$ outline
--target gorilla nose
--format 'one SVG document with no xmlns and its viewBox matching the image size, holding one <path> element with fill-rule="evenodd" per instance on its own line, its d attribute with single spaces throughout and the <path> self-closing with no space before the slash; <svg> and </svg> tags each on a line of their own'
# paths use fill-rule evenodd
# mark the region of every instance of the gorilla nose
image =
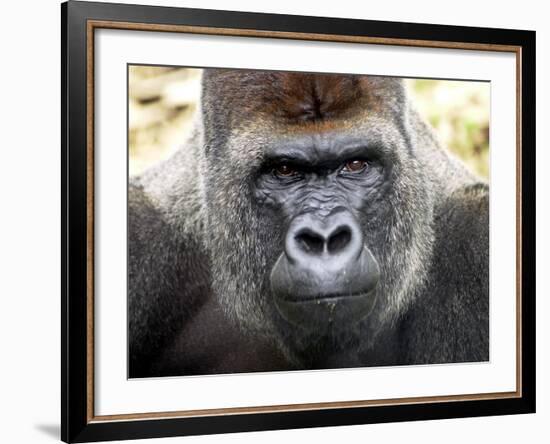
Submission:
<svg viewBox="0 0 550 444">
<path fill-rule="evenodd" d="M 364 242 L 362 231 L 359 224 L 348 210 L 334 211 L 328 215 L 324 214 L 307 213 L 297 217 L 290 225 L 285 240 L 285 248 L 274 265 L 270 276 L 271 286 L 275 304 L 281 315 L 289 322 L 304 329 L 323 331 L 331 326 L 344 325 L 348 326 L 367 316 L 375 305 L 376 295 L 375 289 L 378 283 L 380 274 L 378 263 Z"/>
<path fill-rule="evenodd" d="M 285 249 L 286 254 L 291 262 L 299 263 L 316 259 L 327 263 L 335 259 L 354 260 L 361 254 L 363 241 L 361 231 L 352 215 L 347 212 L 338 212 L 322 218 L 317 217 L 313 214 L 307 214 L 294 221 L 287 233 Z"/>
</svg>

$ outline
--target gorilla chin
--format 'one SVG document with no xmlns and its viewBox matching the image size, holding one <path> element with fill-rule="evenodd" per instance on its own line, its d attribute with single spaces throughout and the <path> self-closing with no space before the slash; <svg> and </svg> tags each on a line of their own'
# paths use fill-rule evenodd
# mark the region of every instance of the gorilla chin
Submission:
<svg viewBox="0 0 550 444">
<path fill-rule="evenodd" d="M 275 304 L 281 315 L 290 323 L 304 330 L 317 331 L 321 334 L 338 326 L 350 327 L 370 314 L 376 302 L 376 289 L 379 279 L 379 265 L 367 247 L 362 247 L 358 257 L 348 259 L 321 255 L 306 262 L 296 262 L 285 253 L 281 254 L 271 272 L 271 288 Z"/>
</svg>

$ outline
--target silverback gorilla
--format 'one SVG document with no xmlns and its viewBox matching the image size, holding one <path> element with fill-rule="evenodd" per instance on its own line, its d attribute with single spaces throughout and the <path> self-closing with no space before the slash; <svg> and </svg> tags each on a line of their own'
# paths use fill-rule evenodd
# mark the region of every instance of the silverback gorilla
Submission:
<svg viewBox="0 0 550 444">
<path fill-rule="evenodd" d="M 384 77 L 209 69 L 203 72 L 201 104 L 193 136 L 174 156 L 129 182 L 129 377 L 137 377 L 482 361 L 489 359 L 489 238 L 488 187 L 438 145 L 432 131 L 417 114 L 400 79 Z"/>
</svg>

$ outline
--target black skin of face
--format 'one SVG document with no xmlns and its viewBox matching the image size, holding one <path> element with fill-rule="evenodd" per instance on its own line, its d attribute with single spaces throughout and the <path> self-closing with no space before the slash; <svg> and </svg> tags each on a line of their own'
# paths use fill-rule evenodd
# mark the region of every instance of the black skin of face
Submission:
<svg viewBox="0 0 550 444">
<path fill-rule="evenodd" d="M 279 219 L 285 231 L 281 253 L 271 271 L 270 284 L 275 304 L 283 318 L 297 327 L 312 331 L 324 331 L 342 323 L 349 325 L 362 319 L 370 313 L 376 302 L 376 289 L 380 276 L 378 261 L 366 244 L 364 230 L 359 221 L 364 219 L 365 214 L 374 211 L 370 202 L 383 191 L 388 165 L 382 149 L 349 137 L 325 137 L 321 135 L 308 135 L 279 141 L 266 148 L 266 155 L 255 180 L 254 196 L 265 217 Z"/>
</svg>

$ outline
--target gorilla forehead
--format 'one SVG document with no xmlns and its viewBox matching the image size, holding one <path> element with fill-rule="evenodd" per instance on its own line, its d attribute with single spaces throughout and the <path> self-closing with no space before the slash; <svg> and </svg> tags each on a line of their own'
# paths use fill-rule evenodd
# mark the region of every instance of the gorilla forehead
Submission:
<svg viewBox="0 0 550 444">
<path fill-rule="evenodd" d="M 220 111 L 225 119 L 233 123 L 243 122 L 242 115 L 265 115 L 271 119 L 290 123 L 311 122 L 346 117 L 359 108 L 379 113 L 388 107 L 392 101 L 402 102 L 404 98 L 404 91 L 402 83 L 399 79 L 358 75 L 255 71 L 241 70 L 212 69 L 204 71 L 202 101 L 208 105 L 204 109 Z"/>
</svg>

